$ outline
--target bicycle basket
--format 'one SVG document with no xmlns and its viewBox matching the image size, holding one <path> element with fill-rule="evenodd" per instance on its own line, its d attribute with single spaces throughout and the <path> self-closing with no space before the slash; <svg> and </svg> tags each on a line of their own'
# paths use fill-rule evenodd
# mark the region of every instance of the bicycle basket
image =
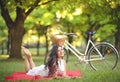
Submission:
<svg viewBox="0 0 120 82">
<path fill-rule="evenodd" d="M 58 45 L 61 46 L 63 45 L 67 37 L 68 36 L 57 34 L 53 34 L 55 35 L 51 35 L 50 38 L 53 43 Z"/>
</svg>

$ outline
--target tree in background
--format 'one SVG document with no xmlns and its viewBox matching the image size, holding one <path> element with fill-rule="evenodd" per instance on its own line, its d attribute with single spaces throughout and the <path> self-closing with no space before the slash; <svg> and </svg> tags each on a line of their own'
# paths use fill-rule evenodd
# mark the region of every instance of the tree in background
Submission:
<svg viewBox="0 0 120 82">
<path fill-rule="evenodd" d="M 8 37 L 7 39 L 8 34 L 6 25 L 5 24 L 5 23 L 1 17 L 0 20 L 1 21 L 0 24 L 0 44 L 1 54 L 6 54 L 5 50 L 7 45 L 6 43 L 8 43 Z M 7 49 L 7 55 L 9 53 L 9 49 Z"/>
<path fill-rule="evenodd" d="M 40 36 L 44 35 L 45 37 L 45 44 L 46 50 L 45 54 L 47 54 L 49 50 L 48 47 L 49 47 L 48 38 L 48 34 L 47 36 L 48 30 L 50 27 L 50 25 L 44 26 L 46 25 L 41 25 L 39 21 L 39 24 L 35 24 L 34 27 L 34 28 L 37 32 L 38 39 L 37 44 L 37 55 L 39 55 L 39 50 L 40 44 L 39 39 L 40 41 Z"/>
<path fill-rule="evenodd" d="M 10 1 L 6 0 L 0 0 L 1 15 L 3 18 L 8 28 L 9 41 L 10 45 L 10 52 L 9 56 L 10 54 L 9 58 L 15 58 L 22 59 L 21 50 L 21 45 L 23 37 L 25 33 L 25 31 L 24 24 L 26 19 L 29 15 L 36 7 L 47 4 L 53 1 L 58 1 L 56 0 L 51 0 L 47 1 L 41 0 L 30 0 L 32 1 L 28 0 L 8 0 Z M 15 18 L 10 17 L 12 16 L 10 12 L 14 12 L 16 14 Z"/>
</svg>

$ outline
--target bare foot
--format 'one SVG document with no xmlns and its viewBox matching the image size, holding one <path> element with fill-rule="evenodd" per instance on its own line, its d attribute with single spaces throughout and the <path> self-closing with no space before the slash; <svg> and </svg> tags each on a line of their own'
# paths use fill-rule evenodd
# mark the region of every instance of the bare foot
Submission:
<svg viewBox="0 0 120 82">
<path fill-rule="evenodd" d="M 22 46 L 21 47 L 23 51 L 26 55 L 28 57 L 32 56 L 31 55 L 31 52 L 26 48 Z"/>
</svg>

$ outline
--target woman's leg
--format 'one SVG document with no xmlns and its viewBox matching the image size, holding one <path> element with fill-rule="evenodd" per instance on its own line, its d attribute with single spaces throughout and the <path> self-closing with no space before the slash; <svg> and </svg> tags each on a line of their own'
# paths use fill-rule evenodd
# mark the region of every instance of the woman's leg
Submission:
<svg viewBox="0 0 120 82">
<path fill-rule="evenodd" d="M 28 72 L 30 70 L 30 66 L 27 56 L 25 56 L 25 63 L 24 61 L 25 65 L 24 63 L 25 67 L 25 72 Z"/>
<path fill-rule="evenodd" d="M 25 71 L 27 72 L 34 67 L 35 67 L 35 64 L 31 56 L 31 55 L 30 51 L 26 48 L 22 46 L 21 49 L 22 47 L 24 54 L 25 52 Z"/>
</svg>

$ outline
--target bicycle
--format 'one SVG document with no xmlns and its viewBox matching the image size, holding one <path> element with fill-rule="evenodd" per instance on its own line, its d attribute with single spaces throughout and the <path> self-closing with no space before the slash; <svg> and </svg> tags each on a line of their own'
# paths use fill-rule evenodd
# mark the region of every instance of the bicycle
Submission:
<svg viewBox="0 0 120 82">
<path fill-rule="evenodd" d="M 111 44 L 107 42 L 102 42 L 97 44 L 93 44 L 95 43 L 91 40 L 91 37 L 96 33 L 94 32 L 88 32 L 89 37 L 87 45 L 84 53 L 82 53 L 76 48 L 72 45 L 71 45 L 66 39 L 64 44 L 63 47 L 65 50 L 66 51 L 67 51 L 66 57 L 66 61 L 68 61 L 68 56 L 69 58 L 68 51 L 68 50 L 72 52 L 78 59 L 79 60 L 77 64 L 83 62 L 87 63 L 88 64 L 95 70 L 100 70 L 102 67 L 102 70 L 105 66 L 105 69 L 112 69 L 112 70 L 117 66 L 118 60 L 119 57 L 118 52 L 115 47 Z M 61 37 L 63 35 L 75 35 L 72 33 L 62 33 Z M 49 55 L 48 53 L 45 57 L 44 62 L 45 63 Z"/>
</svg>

